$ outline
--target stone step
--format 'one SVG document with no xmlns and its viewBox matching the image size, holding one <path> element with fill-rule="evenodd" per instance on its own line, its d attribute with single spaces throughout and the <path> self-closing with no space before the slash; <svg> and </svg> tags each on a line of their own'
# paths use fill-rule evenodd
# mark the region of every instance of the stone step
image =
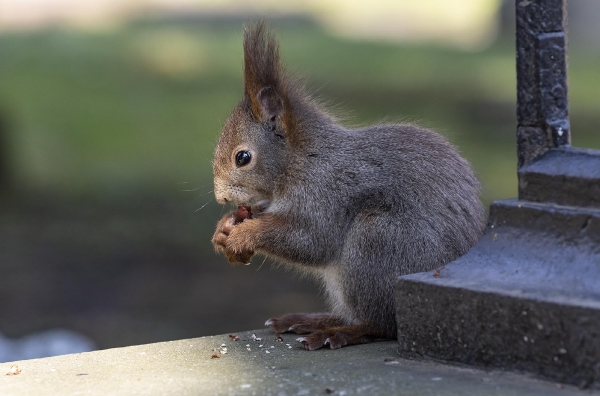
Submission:
<svg viewBox="0 0 600 396">
<path fill-rule="evenodd" d="M 491 367 L 530 372 L 543 377 L 584 387 L 600 388 L 600 209 L 584 209 L 512 200 L 494 202 L 491 207 L 489 224 L 479 243 L 461 258 L 436 271 L 402 276 L 397 281 L 397 310 L 399 351 L 402 356 L 420 356 L 484 367 Z"/>
<path fill-rule="evenodd" d="M 554 203 L 562 205 L 600 208 L 600 151 L 596 150 L 567 147 L 562 147 L 550 150 L 538 159 L 520 168 L 518 173 L 519 177 L 519 199 L 529 201 Z"/>
</svg>

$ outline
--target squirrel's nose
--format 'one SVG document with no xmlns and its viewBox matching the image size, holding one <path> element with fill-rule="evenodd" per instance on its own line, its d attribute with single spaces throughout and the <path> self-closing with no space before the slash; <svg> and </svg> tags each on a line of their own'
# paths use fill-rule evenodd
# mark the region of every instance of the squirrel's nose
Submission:
<svg viewBox="0 0 600 396">
<path fill-rule="evenodd" d="M 227 184 L 219 179 L 215 178 L 214 185 L 214 193 L 216 200 L 219 204 L 223 205 L 227 203 L 232 202 L 231 196 L 231 192 Z"/>
<path fill-rule="evenodd" d="M 226 198 L 222 196 L 216 195 L 216 200 L 219 204 L 223 205 L 229 202 L 230 201 Z"/>
</svg>

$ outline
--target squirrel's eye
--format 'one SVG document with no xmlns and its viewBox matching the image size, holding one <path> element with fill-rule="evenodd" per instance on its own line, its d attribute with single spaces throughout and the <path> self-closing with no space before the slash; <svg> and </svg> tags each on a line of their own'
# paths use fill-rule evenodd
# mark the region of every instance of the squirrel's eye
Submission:
<svg viewBox="0 0 600 396">
<path fill-rule="evenodd" d="M 251 160 L 251 153 L 248 151 L 238 151 L 240 152 L 236 153 L 235 159 L 237 167 L 241 167 L 247 165 Z"/>
</svg>

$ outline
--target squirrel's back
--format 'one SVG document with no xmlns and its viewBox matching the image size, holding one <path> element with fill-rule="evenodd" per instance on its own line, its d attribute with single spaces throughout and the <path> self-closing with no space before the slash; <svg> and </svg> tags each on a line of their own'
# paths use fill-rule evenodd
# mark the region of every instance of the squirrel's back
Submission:
<svg viewBox="0 0 600 396">
<path fill-rule="evenodd" d="M 457 253 L 463 254 L 481 235 L 485 218 L 485 210 L 479 198 L 480 185 L 471 166 L 447 139 L 435 132 L 409 124 L 385 124 L 356 129 L 350 129 L 335 125 L 312 132 L 312 144 L 294 155 L 302 158 L 296 163 L 305 170 L 302 174 L 296 172 L 294 183 L 289 183 L 283 194 L 305 201 L 309 197 L 320 205 L 345 217 L 340 223 L 345 225 L 362 213 L 379 214 L 391 212 L 424 219 L 450 239 Z M 307 211 L 315 211 L 313 207 L 304 206 Z M 304 205 L 298 205 L 300 211 Z M 302 216 L 311 216 L 308 212 Z"/>
</svg>

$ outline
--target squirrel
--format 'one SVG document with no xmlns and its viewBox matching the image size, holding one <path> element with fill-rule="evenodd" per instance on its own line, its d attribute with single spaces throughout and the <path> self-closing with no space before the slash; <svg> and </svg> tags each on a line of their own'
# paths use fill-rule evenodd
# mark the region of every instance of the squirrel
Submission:
<svg viewBox="0 0 600 396">
<path fill-rule="evenodd" d="M 259 253 L 316 278 L 322 282 L 332 312 L 291 314 L 267 320 L 266 325 L 277 333 L 292 332 L 303 336 L 297 339 L 306 350 L 314 350 L 327 346 L 334 349 L 349 345 L 396 338 L 394 282 L 398 276 L 435 269 L 461 256 L 475 244 L 483 232 L 486 212 L 479 198 L 480 185 L 470 165 L 444 137 L 432 131 L 409 124 L 391 124 L 352 129 L 342 126 L 309 95 L 301 83 L 285 72 L 279 58 L 278 42 L 263 21 L 245 28 L 243 41 L 244 63 L 244 86 L 242 99 L 225 122 L 215 150 L 213 163 L 214 193 L 218 203 L 239 205 L 239 209 L 225 215 L 218 223 L 212 242 L 216 251 L 224 253 L 230 262 L 247 264 L 254 254 Z"/>
</svg>

